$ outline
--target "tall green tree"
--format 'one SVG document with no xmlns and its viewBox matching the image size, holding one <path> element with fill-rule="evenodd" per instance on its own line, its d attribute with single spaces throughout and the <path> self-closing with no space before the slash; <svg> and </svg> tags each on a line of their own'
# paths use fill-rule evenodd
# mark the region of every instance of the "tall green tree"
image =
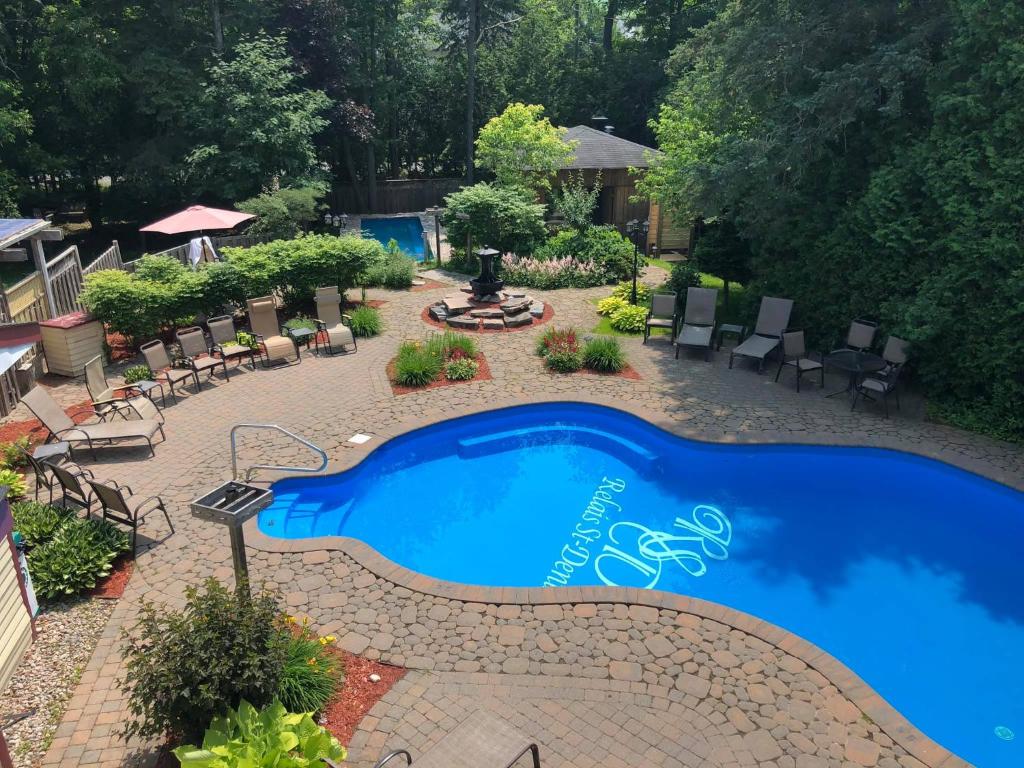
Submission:
<svg viewBox="0 0 1024 768">
<path fill-rule="evenodd" d="M 317 162 L 313 138 L 328 125 L 322 113 L 330 107 L 330 101 L 323 92 L 297 87 L 298 74 L 281 38 L 258 35 L 237 44 L 231 57 L 211 65 L 203 97 L 194 113 L 194 123 L 203 142 L 193 149 L 187 158 L 191 180 L 195 188 L 228 200 L 253 196 L 265 188 L 281 184 L 300 184 L 317 176 Z"/>
<path fill-rule="evenodd" d="M 476 143 L 478 165 L 493 172 L 500 184 L 545 189 L 550 188 L 550 177 L 573 156 L 574 145 L 563 138 L 567 129 L 553 126 L 548 118 L 543 116 L 544 107 L 540 105 L 528 105 L 517 102 L 507 106 L 503 112 L 489 120 L 480 131 Z"/>
</svg>

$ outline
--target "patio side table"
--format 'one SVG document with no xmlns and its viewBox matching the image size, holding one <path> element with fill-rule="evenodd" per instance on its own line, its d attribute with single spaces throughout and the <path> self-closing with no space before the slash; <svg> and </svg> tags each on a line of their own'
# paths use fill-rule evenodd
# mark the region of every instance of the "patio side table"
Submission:
<svg viewBox="0 0 1024 768">
<path fill-rule="evenodd" d="M 717 341 L 716 352 L 721 350 L 723 335 L 728 333 L 736 336 L 738 342 L 742 340 L 745 335 L 746 330 L 745 326 L 736 324 L 723 324 L 719 325 L 717 333 Z"/>
<path fill-rule="evenodd" d="M 164 388 L 162 383 L 150 380 L 140 380 L 129 386 L 152 401 L 153 399 L 152 391 L 158 388 L 161 398 L 161 407 L 166 407 L 166 401 Z"/>
<path fill-rule="evenodd" d="M 303 327 L 288 329 L 288 336 L 292 339 L 295 344 L 297 353 L 301 356 L 300 348 L 299 344 L 304 344 L 307 351 L 310 349 L 310 344 L 317 340 L 318 330 Z"/>
<path fill-rule="evenodd" d="M 60 441 L 55 443 L 41 444 L 34 449 L 32 454 L 33 458 L 43 463 L 61 463 L 62 460 L 70 457 L 71 447 L 69 442 Z"/>
<path fill-rule="evenodd" d="M 858 382 L 864 374 L 879 371 L 885 368 L 886 364 L 883 358 L 873 353 L 849 349 L 835 351 L 825 356 L 824 363 L 826 367 L 837 369 L 848 375 L 847 385 L 844 389 L 829 394 L 825 397 L 830 398 L 842 394 L 850 395 L 855 392 Z"/>
</svg>

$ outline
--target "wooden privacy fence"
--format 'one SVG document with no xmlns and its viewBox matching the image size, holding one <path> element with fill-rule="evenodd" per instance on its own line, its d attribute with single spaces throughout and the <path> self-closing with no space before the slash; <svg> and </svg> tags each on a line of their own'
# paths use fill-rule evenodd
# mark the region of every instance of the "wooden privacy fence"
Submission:
<svg viewBox="0 0 1024 768">
<path fill-rule="evenodd" d="M 419 212 L 431 207 L 443 205 L 445 196 L 460 189 L 464 184 L 463 178 L 430 178 L 426 179 L 392 180 L 381 180 L 376 183 L 376 200 L 374 205 L 369 204 L 367 186 L 337 185 L 331 189 L 332 209 L 341 212 L 363 214 L 390 214 Z"/>
</svg>

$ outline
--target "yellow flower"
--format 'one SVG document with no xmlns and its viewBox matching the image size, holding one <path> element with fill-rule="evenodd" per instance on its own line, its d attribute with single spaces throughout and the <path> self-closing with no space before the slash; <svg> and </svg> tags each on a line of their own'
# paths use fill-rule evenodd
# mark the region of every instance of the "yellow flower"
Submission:
<svg viewBox="0 0 1024 768">
<path fill-rule="evenodd" d="M 311 666 L 315 666 L 317 663 L 316 657 L 312 657 L 308 659 L 307 664 Z"/>
<path fill-rule="evenodd" d="M 333 635 L 327 635 L 325 638 L 328 644 L 329 643 L 333 643 L 336 641 L 336 637 Z"/>
<path fill-rule="evenodd" d="M 297 623 L 296 617 L 289 615 L 285 617 L 286 624 L 287 623 L 293 625 Z"/>
</svg>

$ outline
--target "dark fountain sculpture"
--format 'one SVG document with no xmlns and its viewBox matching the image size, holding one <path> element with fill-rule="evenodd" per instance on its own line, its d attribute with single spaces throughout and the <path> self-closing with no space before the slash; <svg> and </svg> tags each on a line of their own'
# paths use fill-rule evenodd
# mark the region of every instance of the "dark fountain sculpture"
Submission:
<svg viewBox="0 0 1024 768">
<path fill-rule="evenodd" d="M 478 277 L 470 280 L 474 299 L 478 301 L 496 302 L 501 300 L 500 293 L 504 285 L 504 281 L 496 276 L 494 269 L 494 258 L 500 256 L 500 252 L 492 248 L 484 247 L 477 251 L 476 254 L 480 262 L 480 273 Z"/>
</svg>

